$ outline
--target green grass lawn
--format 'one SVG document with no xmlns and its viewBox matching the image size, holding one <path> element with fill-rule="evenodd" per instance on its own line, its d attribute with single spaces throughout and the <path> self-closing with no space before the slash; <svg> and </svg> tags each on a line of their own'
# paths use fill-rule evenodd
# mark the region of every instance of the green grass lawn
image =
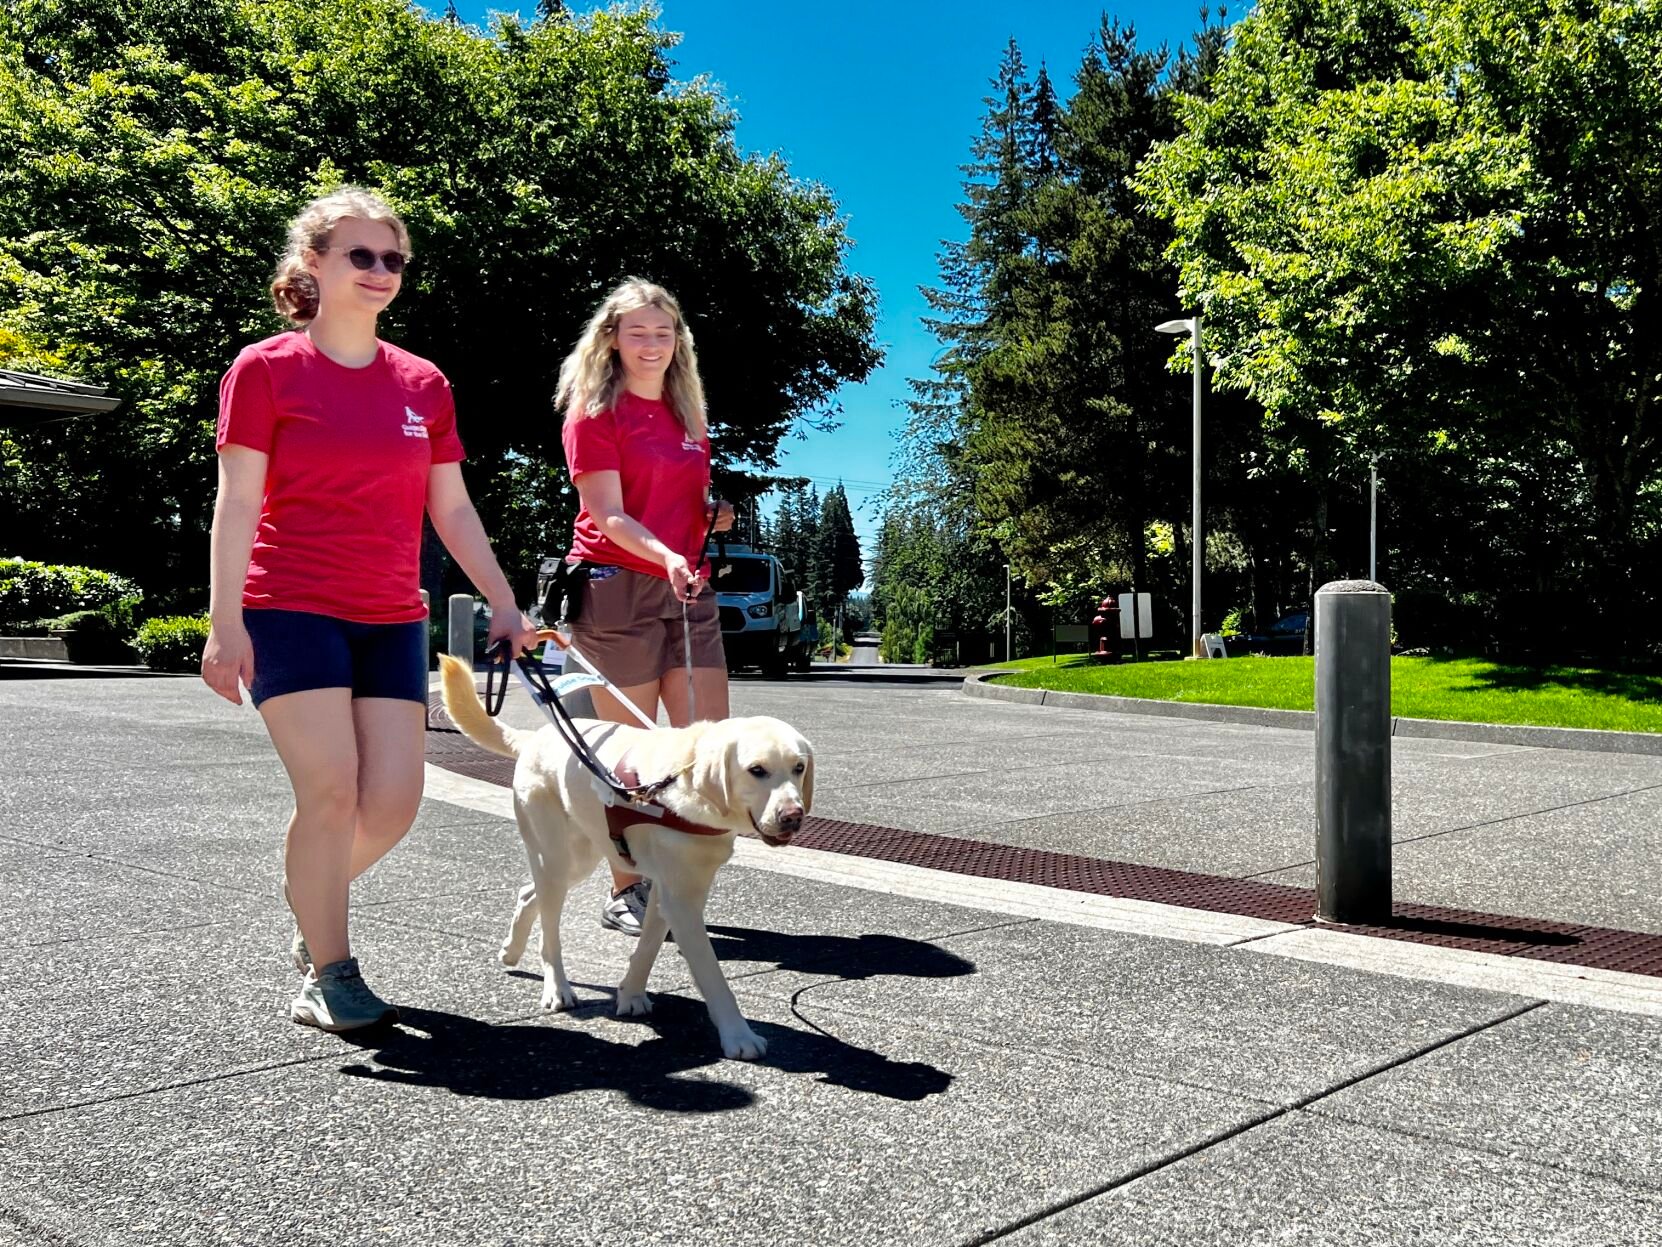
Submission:
<svg viewBox="0 0 1662 1247">
<path fill-rule="evenodd" d="M 1570 666 L 1530 667 L 1469 658 L 1397 658 L 1392 659 L 1392 711 L 1402 717 L 1616 730 L 1662 732 L 1662 675 Z M 1019 660 L 1000 668 L 1013 671 L 994 682 L 1027 687 L 1176 701 L 1311 710 L 1314 698 L 1314 659 L 1238 657 L 1220 661 L 1167 661 L 1097 665 L 1078 655 Z"/>
</svg>

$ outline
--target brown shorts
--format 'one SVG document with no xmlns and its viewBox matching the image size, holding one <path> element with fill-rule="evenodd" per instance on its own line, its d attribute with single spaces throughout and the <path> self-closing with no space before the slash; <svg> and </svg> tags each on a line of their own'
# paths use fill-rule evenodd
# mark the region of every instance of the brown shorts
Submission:
<svg viewBox="0 0 1662 1247">
<path fill-rule="evenodd" d="M 693 667 L 725 668 L 725 656 L 714 592 L 707 587 L 685 607 L 685 630 L 682 607 L 667 579 L 621 568 L 603 579 L 591 577 L 582 591 L 582 603 L 572 627 L 574 642 L 597 671 L 619 687 L 644 685 L 685 666 L 684 634 L 690 636 Z"/>
</svg>

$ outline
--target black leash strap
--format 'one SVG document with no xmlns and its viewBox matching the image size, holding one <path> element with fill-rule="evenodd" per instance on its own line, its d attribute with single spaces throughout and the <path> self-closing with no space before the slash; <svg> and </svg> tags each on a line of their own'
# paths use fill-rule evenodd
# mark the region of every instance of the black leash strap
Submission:
<svg viewBox="0 0 1662 1247">
<path fill-rule="evenodd" d="M 695 573 L 702 564 L 707 561 L 707 549 L 714 532 L 716 522 L 719 517 L 722 500 L 717 496 L 711 495 L 711 512 L 709 522 L 702 541 L 699 546 L 692 566 Z"/>
<path fill-rule="evenodd" d="M 529 653 L 513 658 L 510 639 L 504 638 L 490 647 L 486 679 L 485 705 L 487 714 L 496 718 L 504 704 L 510 673 L 509 664 L 517 662 L 538 700 L 542 702 L 559 734 L 581 763 L 603 784 L 625 803 L 635 806 L 651 804 L 656 793 L 674 781 L 673 775 L 660 782 L 631 788 L 620 781 L 615 774 L 600 761 L 553 689 L 542 661 Z M 499 666 L 501 670 L 499 685 L 494 674 Z"/>
</svg>

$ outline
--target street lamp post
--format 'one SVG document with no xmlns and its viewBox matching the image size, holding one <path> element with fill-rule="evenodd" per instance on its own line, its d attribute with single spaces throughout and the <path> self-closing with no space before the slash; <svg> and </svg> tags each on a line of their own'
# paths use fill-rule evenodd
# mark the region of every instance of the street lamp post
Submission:
<svg viewBox="0 0 1662 1247">
<path fill-rule="evenodd" d="M 1193 377 L 1193 449 L 1191 611 L 1191 654 L 1196 657 L 1203 656 L 1201 612 L 1201 583 L 1204 542 L 1202 530 L 1201 491 L 1202 487 L 1201 428 L 1202 400 L 1202 361 L 1201 320 L 1198 315 L 1192 318 L 1169 320 L 1156 326 L 1157 332 L 1168 334 L 1188 334 L 1191 339 Z"/>
<path fill-rule="evenodd" d="M 1369 580 L 1377 584 L 1377 495 L 1378 477 L 1377 468 L 1378 456 L 1373 456 L 1370 461 L 1370 514 L 1369 537 L 1370 547 Z"/>
<path fill-rule="evenodd" d="M 1006 663 L 1012 661 L 1013 657 L 1011 650 L 1011 573 L 1010 564 L 1006 563 L 1004 567 L 1006 574 L 1006 604 L 1005 617 Z"/>
</svg>

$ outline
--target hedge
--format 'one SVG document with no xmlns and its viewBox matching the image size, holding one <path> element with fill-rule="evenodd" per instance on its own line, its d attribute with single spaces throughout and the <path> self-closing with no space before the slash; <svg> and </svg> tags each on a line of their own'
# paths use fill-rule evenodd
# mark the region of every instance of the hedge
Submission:
<svg viewBox="0 0 1662 1247">
<path fill-rule="evenodd" d="M 210 627 L 210 619 L 206 614 L 199 616 L 170 616 L 151 619 L 140 627 L 132 643 L 143 661 L 153 670 L 165 672 L 197 672 L 200 668 L 202 654 Z"/>
<path fill-rule="evenodd" d="M 139 586 L 127 578 L 88 567 L 45 564 L 16 558 L 0 558 L 0 632 L 85 610 L 105 610 L 119 613 L 112 616 L 119 624 L 122 610 L 129 621 L 143 595 Z"/>
<path fill-rule="evenodd" d="M 133 630 L 113 614 L 111 607 L 103 610 L 84 610 L 44 622 L 49 631 L 62 634 L 70 661 L 77 663 L 126 663 L 132 660 L 132 652 L 126 640 Z"/>
</svg>

